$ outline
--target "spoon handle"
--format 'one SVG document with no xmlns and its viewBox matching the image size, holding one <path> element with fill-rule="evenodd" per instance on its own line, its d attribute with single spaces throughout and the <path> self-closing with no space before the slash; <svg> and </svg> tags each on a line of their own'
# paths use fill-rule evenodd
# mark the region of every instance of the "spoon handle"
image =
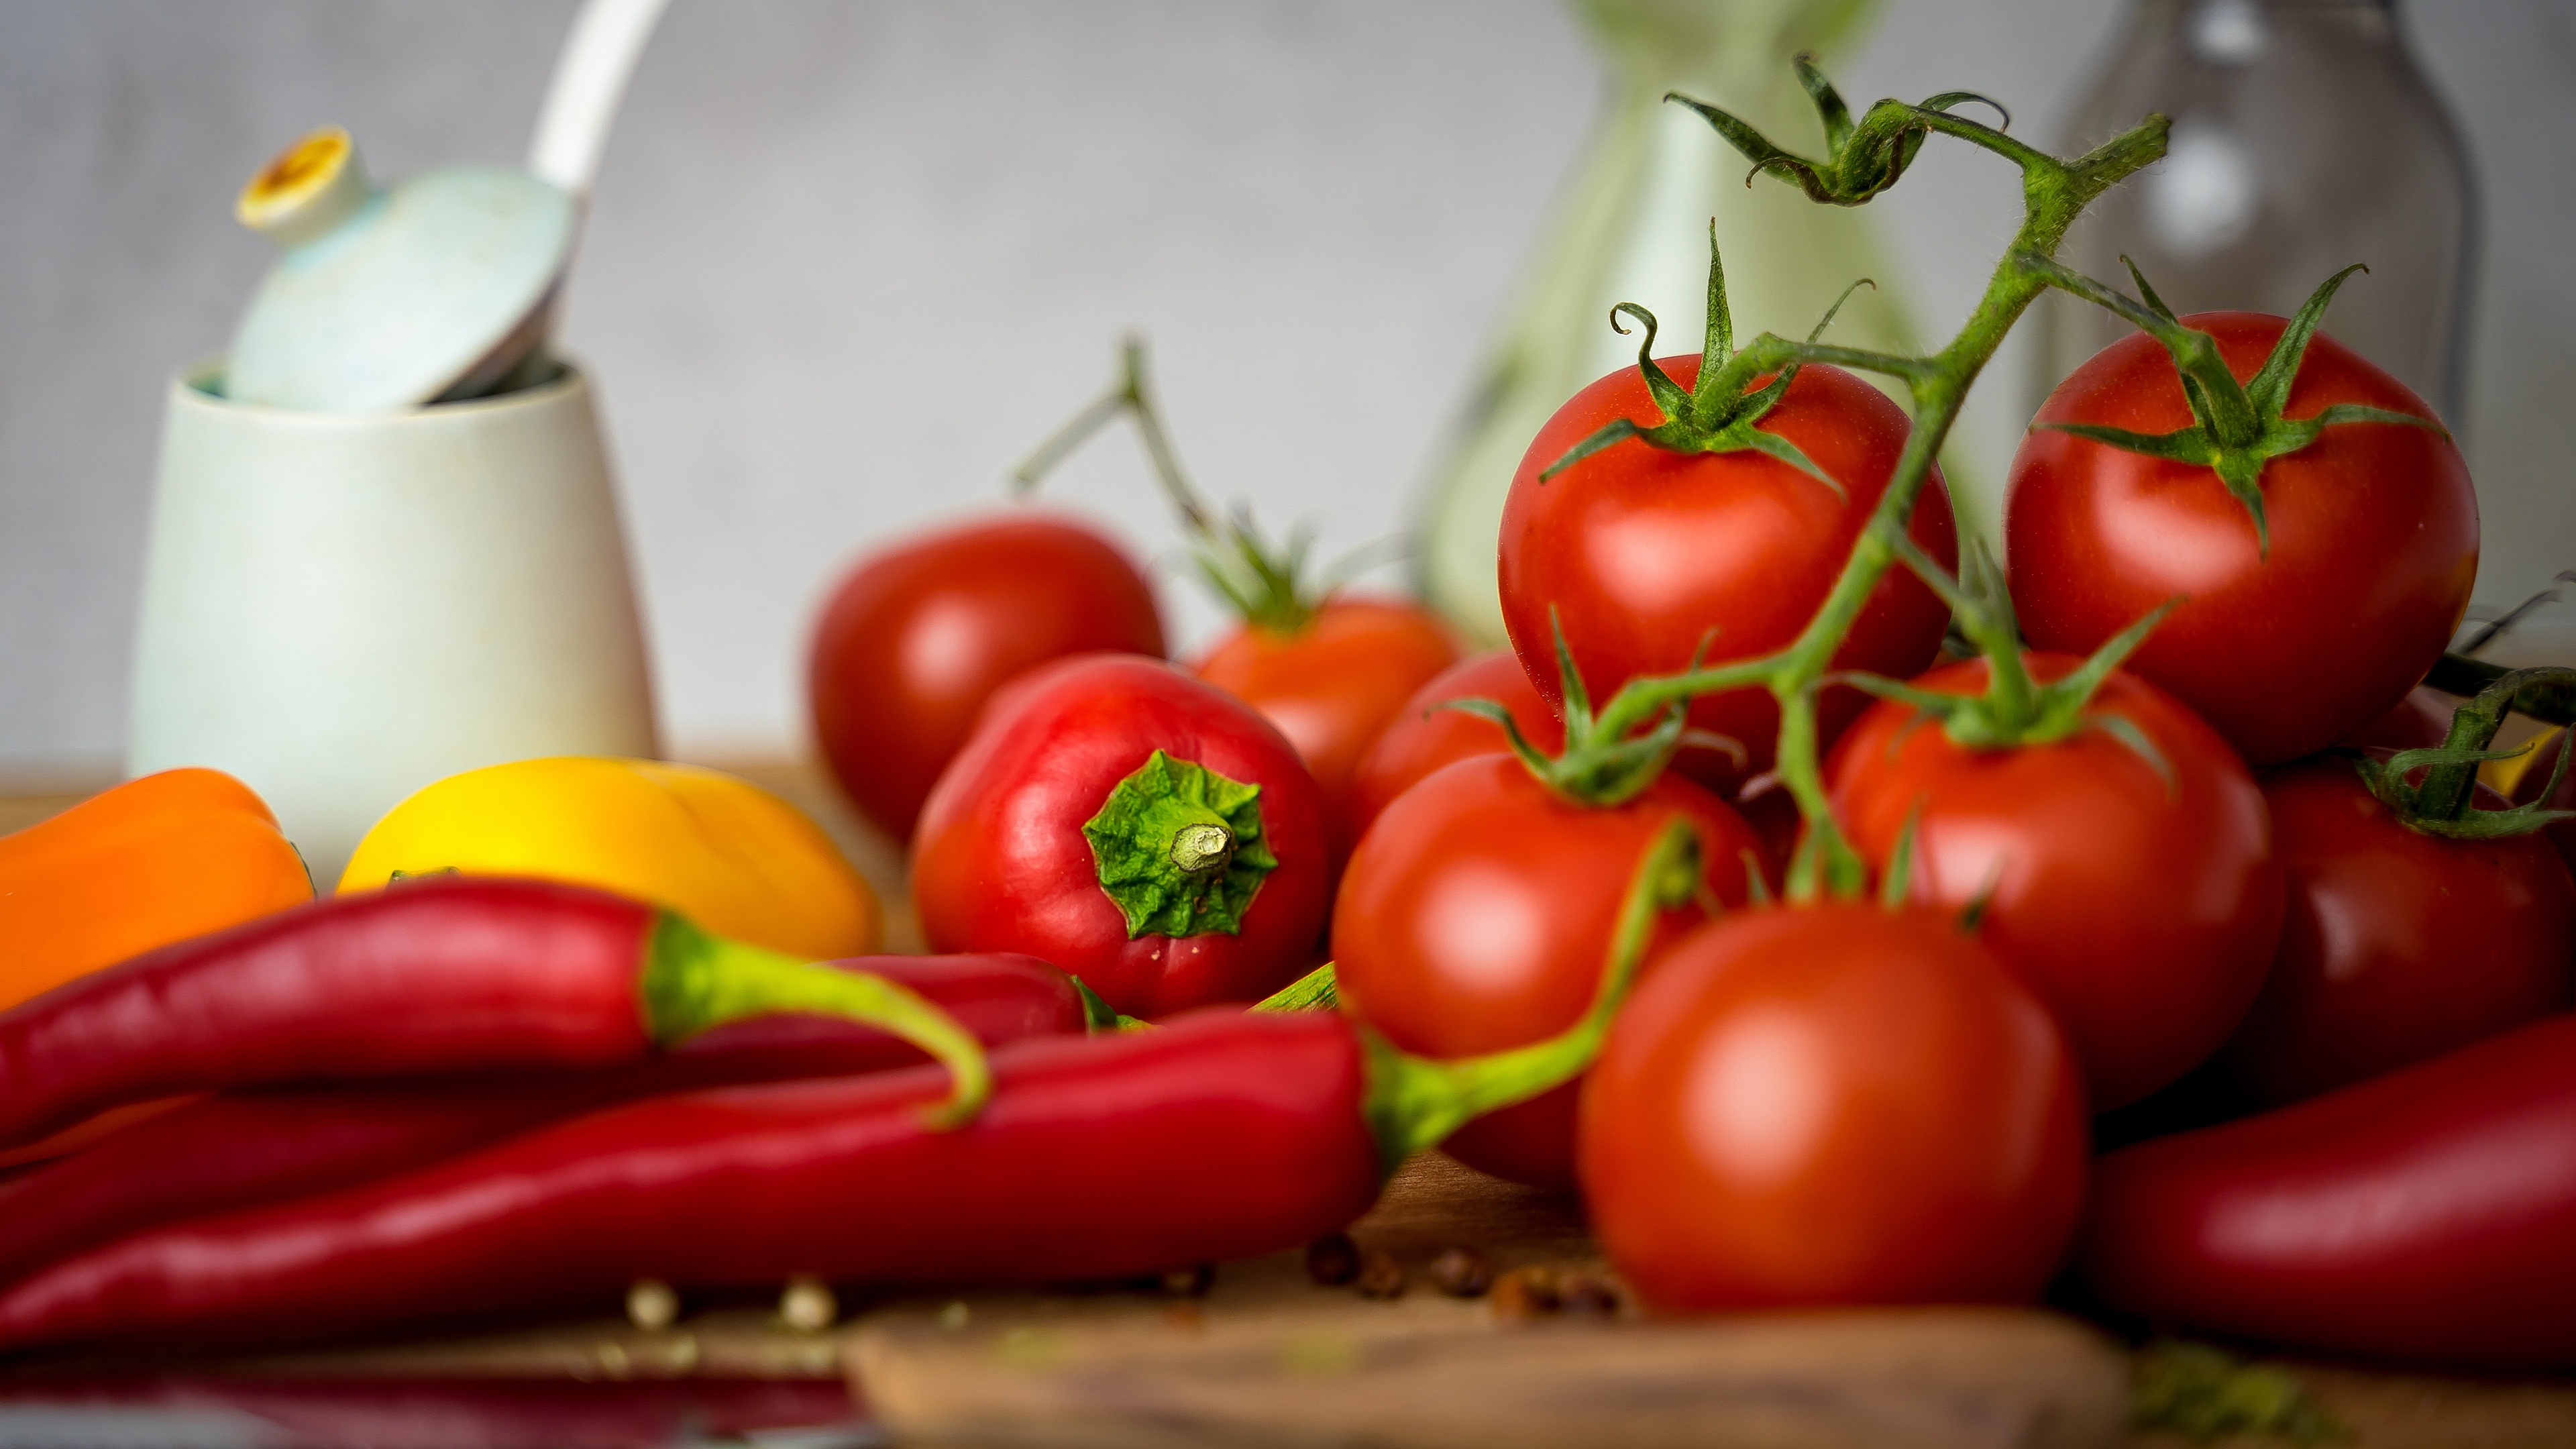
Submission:
<svg viewBox="0 0 2576 1449">
<path fill-rule="evenodd" d="M 526 168 L 586 203 L 618 107 L 634 67 L 668 0 L 585 0 L 560 53 L 533 138 Z"/>
</svg>

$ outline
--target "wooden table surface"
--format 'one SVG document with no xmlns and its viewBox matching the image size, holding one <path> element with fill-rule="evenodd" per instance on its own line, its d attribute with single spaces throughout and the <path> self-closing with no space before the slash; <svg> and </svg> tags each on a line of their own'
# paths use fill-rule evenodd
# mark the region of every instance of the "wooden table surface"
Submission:
<svg viewBox="0 0 2576 1449">
<path fill-rule="evenodd" d="M 1390 1301 L 1312 1283 L 1299 1253 L 1221 1266 L 1204 1298 L 1153 1291 L 993 1294 L 866 1303 L 829 1331 L 793 1332 L 766 1309 L 736 1306 L 698 1312 L 659 1332 L 602 1319 L 392 1344 L 215 1361 L 51 1360 L 14 1366 L 7 1380 L 151 1370 L 250 1380 L 629 1381 L 846 1378 L 896 1444 L 1001 1446 L 1366 1445 L 1391 1449 L 1612 1444 L 1820 1449 L 1890 1445 L 2171 1449 L 2185 1441 L 2126 1429 L 2127 1352 L 2088 1324 L 2042 1310 L 1934 1309 L 1749 1315 L 1685 1322 L 1648 1322 L 1632 1310 L 1510 1319 L 1487 1297 L 1454 1299 L 1429 1284 L 1430 1262 L 1451 1246 L 1476 1249 L 1498 1273 L 1529 1266 L 1603 1272 L 1574 1200 L 1490 1179 L 1432 1153 L 1406 1168 L 1353 1237 L 1405 1266 L 1408 1288 Z M 2576 1447 L 2576 1382 L 2475 1380 L 2299 1362 L 2290 1367 L 2360 1449 Z M 902 893 L 900 849 L 853 818 L 815 769 L 739 761 L 727 764 L 812 812 L 887 899 L 892 948 L 922 949 Z M 38 820 L 82 797 L 75 783 L 0 798 L 0 832 Z"/>
</svg>

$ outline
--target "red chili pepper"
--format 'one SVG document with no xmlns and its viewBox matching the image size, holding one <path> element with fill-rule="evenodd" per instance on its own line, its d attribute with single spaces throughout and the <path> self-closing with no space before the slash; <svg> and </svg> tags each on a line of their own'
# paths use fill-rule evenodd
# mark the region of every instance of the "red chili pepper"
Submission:
<svg viewBox="0 0 2576 1449">
<path fill-rule="evenodd" d="M 972 1124 L 939 1132 L 922 1119 L 944 1082 L 933 1069 L 684 1093 L 603 1110 L 419 1171 L 334 1194 L 147 1232 L 50 1267 L 0 1296 L 0 1348 L 80 1342 L 310 1336 L 417 1320 L 608 1304 L 636 1277 L 657 1276 L 686 1290 L 772 1285 L 795 1273 L 880 1286 L 1053 1282 L 1129 1275 L 1295 1246 L 1360 1215 L 1394 1165 L 1477 1113 L 1534 1095 L 1578 1072 L 1594 1053 L 1659 911 L 1698 888 L 1693 835 L 1677 822 L 1642 860 L 1594 1009 L 1572 1032 L 1529 1048 L 1443 1065 L 1405 1056 L 1332 1013 L 1194 1012 L 1152 1031 L 1021 1042 L 994 1054 L 994 1095 Z"/>
<path fill-rule="evenodd" d="M 667 1054 L 601 1071 L 489 1079 L 269 1088 L 218 1094 L 151 1118 L 82 1152 L 0 1186 L 0 1282 L 10 1281 L 67 1253 L 159 1225 L 329 1191 L 438 1161 L 537 1126 L 638 1096 L 737 1083 L 878 1071 L 921 1062 L 920 1049 L 883 1031 L 841 1018 L 781 1015 L 715 1028 Z M 1041 961 L 1019 956 L 863 957 L 830 966 L 885 976 L 919 993 L 989 1047 L 1036 1035 L 1079 1034 L 1088 1022 L 1084 1003 L 1067 977 Z"/>
<path fill-rule="evenodd" d="M 919 1044 L 958 1074 L 951 1115 L 970 1113 L 983 1071 L 974 1041 L 904 988 L 874 976 L 817 970 L 775 953 L 708 935 L 674 914 L 603 892 L 544 882 L 459 876 L 326 899 L 148 953 L 0 1013 L 0 1144 L 36 1138 L 118 1103 L 197 1090 L 330 1078 L 377 1078 L 505 1069 L 600 1067 L 635 1060 L 722 1023 L 778 1011 L 819 1011 L 869 1021 Z"/>
<path fill-rule="evenodd" d="M 2393 1073 L 2255 1117 L 2138 1144 L 2100 1159 L 2081 1256 L 2086 1277 L 2107 1303 L 2163 1322 L 2323 1351 L 2485 1367 L 2576 1365 L 2576 1032 L 2576 1016 L 2558 1016 Z"/>
</svg>

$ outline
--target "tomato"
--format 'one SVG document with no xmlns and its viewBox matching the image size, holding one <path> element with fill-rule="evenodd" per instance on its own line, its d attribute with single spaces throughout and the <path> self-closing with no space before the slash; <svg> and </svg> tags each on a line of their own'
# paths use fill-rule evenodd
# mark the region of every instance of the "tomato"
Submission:
<svg viewBox="0 0 2576 1449">
<path fill-rule="evenodd" d="M 2290 891 L 2280 948 L 2262 995 L 2227 1050 L 2230 1071 L 2266 1104 L 2297 1100 L 2437 1055 L 2569 1007 L 2576 952 L 2576 883 L 2548 840 L 2538 834 L 2487 840 L 2447 839 L 2410 830 L 2368 791 L 2348 761 L 2327 758 L 2275 769 L 2262 781 Z"/>
<path fill-rule="evenodd" d="M 1201 678 L 1236 695 L 1266 715 L 1296 747 L 1323 792 L 1335 859 L 1345 857 L 1364 825 L 1354 796 L 1361 757 L 1413 692 L 1457 660 L 1458 648 L 1448 627 L 1420 606 L 1398 599 L 1336 596 L 1322 603 L 1302 628 L 1284 635 L 1247 622 L 1224 637 L 1195 667 Z"/>
<path fill-rule="evenodd" d="M 1757 451 L 1680 455 L 1634 439 L 1614 443 L 1542 483 L 1540 473 L 1600 427 L 1623 417 L 1648 425 L 1661 416 L 1636 368 L 1622 369 L 1576 393 L 1539 431 L 1509 488 L 1499 543 L 1499 587 L 1508 634 L 1535 684 L 1553 704 L 1560 698 L 1550 610 L 1557 614 L 1583 680 L 1595 701 L 1605 700 L 1632 677 L 1680 672 L 1701 652 L 1712 664 L 1775 652 L 1800 634 L 1830 591 L 1889 478 L 1910 429 L 1905 413 L 1861 378 L 1829 366 L 1809 364 L 1758 426 L 1792 442 L 1841 486 L 1841 494 L 1793 465 Z M 1908 677 L 1932 663 L 1949 619 L 1948 609 L 1901 566 L 1882 578 L 1834 657 L 1834 668 Z M 1708 751 L 1682 757 L 1681 768 L 1723 792 L 1771 766 L 1779 715 L 1768 691 L 1746 688 L 1695 701 L 1690 722 L 1743 744 L 1745 763 Z M 1913 511 L 1911 537 L 1944 565 L 1955 565 L 1956 543 L 1948 500 L 1936 469 Z M 1819 700 L 1820 741 L 1827 741 L 1867 703 L 1859 692 L 1836 687 Z M 1681 356 L 1660 362 L 1680 387 L 1694 386 L 1699 359 Z"/>
<path fill-rule="evenodd" d="M 1481 698 L 1501 703 L 1510 713 L 1526 742 L 1552 756 L 1563 749 L 1563 726 L 1552 708 L 1539 694 L 1511 650 L 1495 650 L 1469 657 L 1435 676 L 1407 698 L 1363 756 L 1352 784 L 1353 819 L 1360 834 L 1400 794 L 1438 769 L 1462 759 L 1511 752 L 1502 726 L 1485 717 L 1441 705 L 1454 700 Z"/>
<path fill-rule="evenodd" d="M 909 837 L 932 783 L 964 743 L 988 697 L 1006 680 L 1047 660 L 1095 650 L 1123 650 L 1160 657 L 1166 646 L 1149 584 L 1121 550 L 1094 531 L 1064 518 L 1022 512 L 955 526 L 872 555 L 844 578 L 825 607 L 811 642 L 808 689 L 817 740 L 841 788 L 873 822 L 898 839 Z"/>
<path fill-rule="evenodd" d="M 1875 868 L 1884 868 L 1909 817 L 1919 812 L 1912 879 L 1914 897 L 1956 911 L 1987 898 L 1979 931 L 1986 944 L 2053 1012 L 2083 1069 L 2095 1108 L 2121 1107 L 2176 1079 L 2220 1047 L 2257 995 L 2279 938 L 2284 887 L 2261 794 L 2251 774 L 2216 733 L 2158 688 L 2115 670 L 2092 698 L 2092 712 L 2127 720 L 2160 755 L 2172 778 L 2105 729 L 2087 727 L 2057 742 L 1983 753 L 1960 746 L 1908 704 L 1880 702 L 1841 740 L 1831 764 L 1831 799 L 1854 845 Z M 1964 695 L 1984 690 L 1989 668 L 1983 659 L 1942 667 L 1915 682 L 1922 689 Z M 2037 654 L 2026 659 L 2035 680 L 2062 679 L 2079 661 Z"/>
<path fill-rule="evenodd" d="M 1454 762 L 1400 795 L 1378 818 L 1352 858 L 1333 912 L 1333 948 L 1343 1008 L 1406 1051 L 1437 1058 L 1472 1056 L 1537 1042 L 1574 1026 L 1592 1002 L 1629 882 L 1647 845 L 1678 815 L 1696 827 L 1707 878 L 1722 901 L 1739 905 L 1748 894 L 1742 853 L 1759 849 L 1757 837 L 1722 800 L 1683 779 L 1665 776 L 1622 805 L 1595 808 L 1558 797 L 1513 756 L 1491 755 Z M 1445 1150 L 1473 1167 L 1540 1186 L 1573 1185 L 1575 1084 L 1570 1083 L 1540 1097 L 1480 1118 L 1449 1138 Z M 1665 914 L 1659 929 L 1668 937 L 1701 918 L 1696 905 Z"/>
<path fill-rule="evenodd" d="M 2410 690 L 2393 708 L 2374 722 L 2359 729 L 2341 742 L 2347 746 L 2392 752 L 2441 746 L 2446 738 L 2454 712 L 2460 701 L 2439 691 L 2421 686 Z"/>
<path fill-rule="evenodd" d="M 2576 1016 L 2561 1015 L 2432 1060 L 2274 1112 L 2131 1146 L 2100 1159 L 2080 1257 L 2086 1278 L 2105 1302 L 2161 1323 L 2331 1352 L 2485 1367 L 2576 1366 L 2576 1098 Z"/>
<path fill-rule="evenodd" d="M 1582 1092 L 1580 1170 L 1588 1211 L 1611 1260 L 1651 1308 L 1678 1312 L 1805 1304 L 2030 1300 L 2049 1278 L 2075 1228 L 2086 1172 L 2083 1097 L 2074 1066 L 2044 1009 L 1944 913 L 1840 903 L 1755 909 L 1709 924 L 1671 948 L 1621 1012 Z"/>
<path fill-rule="evenodd" d="M 2010 587 L 2026 637 L 2036 648 L 2086 654 L 2171 598 L 2185 599 L 2125 665 L 2181 699 L 2258 766 L 2302 756 L 2347 738 L 2394 708 L 2441 655 L 2468 603 L 2479 557 L 2478 511 L 2467 468 L 2445 434 L 2397 423 L 2331 425 L 2309 447 L 2271 459 L 2260 477 L 2270 537 L 2267 557 L 2249 511 L 2208 467 L 2154 459 L 2043 426 L 2063 421 L 2160 434 L 2194 424 L 2173 361 L 2143 332 L 2115 343 L 2074 371 L 2050 396 L 2012 463 L 2005 506 Z M 2283 410 L 2288 418 L 2309 418 L 2330 405 L 2349 402 L 2433 418 L 2423 401 L 2357 354 L 2320 333 L 2308 348 Z M 2252 378 L 2285 328 L 2283 318 L 2222 311 L 2182 319 L 2211 336 L 2238 379 Z"/>
<path fill-rule="evenodd" d="M 925 804 L 912 854 L 913 900 L 934 953 L 1018 952 L 1039 957 L 1076 976 L 1122 1013 L 1149 1018 L 1208 1003 L 1257 1001 L 1307 968 L 1329 898 L 1322 798 L 1294 749 L 1268 721 L 1231 696 L 1169 665 L 1128 655 L 1094 654 L 1043 665 L 1000 693 Z"/>
<path fill-rule="evenodd" d="M 1402 1049 L 1429 1057 L 1472 1057 L 1545 1040 L 1577 1023 L 1591 1003 L 1638 857 L 1677 814 L 1697 830 L 1709 888 L 1728 906 L 1745 902 L 1744 851 L 1759 851 L 1759 840 L 1725 801 L 1674 775 L 1615 807 L 1591 807 L 1559 797 L 1512 755 L 1481 755 L 1439 770 L 1387 806 L 1351 860 L 1332 914 L 1332 957 L 1343 1008 Z M 1575 1082 L 1467 1124 L 1444 1145 L 1463 1164 L 1537 1186 L 1574 1186 Z M 1700 921 L 1698 904 L 1663 915 L 1662 939 Z"/>
</svg>

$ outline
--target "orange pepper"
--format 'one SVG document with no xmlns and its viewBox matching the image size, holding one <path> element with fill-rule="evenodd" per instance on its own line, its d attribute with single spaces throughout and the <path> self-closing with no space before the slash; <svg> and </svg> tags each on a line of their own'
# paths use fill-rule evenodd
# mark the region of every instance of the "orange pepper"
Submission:
<svg viewBox="0 0 2576 1449">
<path fill-rule="evenodd" d="M 315 892 L 305 867 L 262 800 L 242 783 L 219 771 L 194 767 L 168 770 L 122 784 L 0 840 L 0 1010 L 138 953 L 307 901 Z"/>
</svg>

